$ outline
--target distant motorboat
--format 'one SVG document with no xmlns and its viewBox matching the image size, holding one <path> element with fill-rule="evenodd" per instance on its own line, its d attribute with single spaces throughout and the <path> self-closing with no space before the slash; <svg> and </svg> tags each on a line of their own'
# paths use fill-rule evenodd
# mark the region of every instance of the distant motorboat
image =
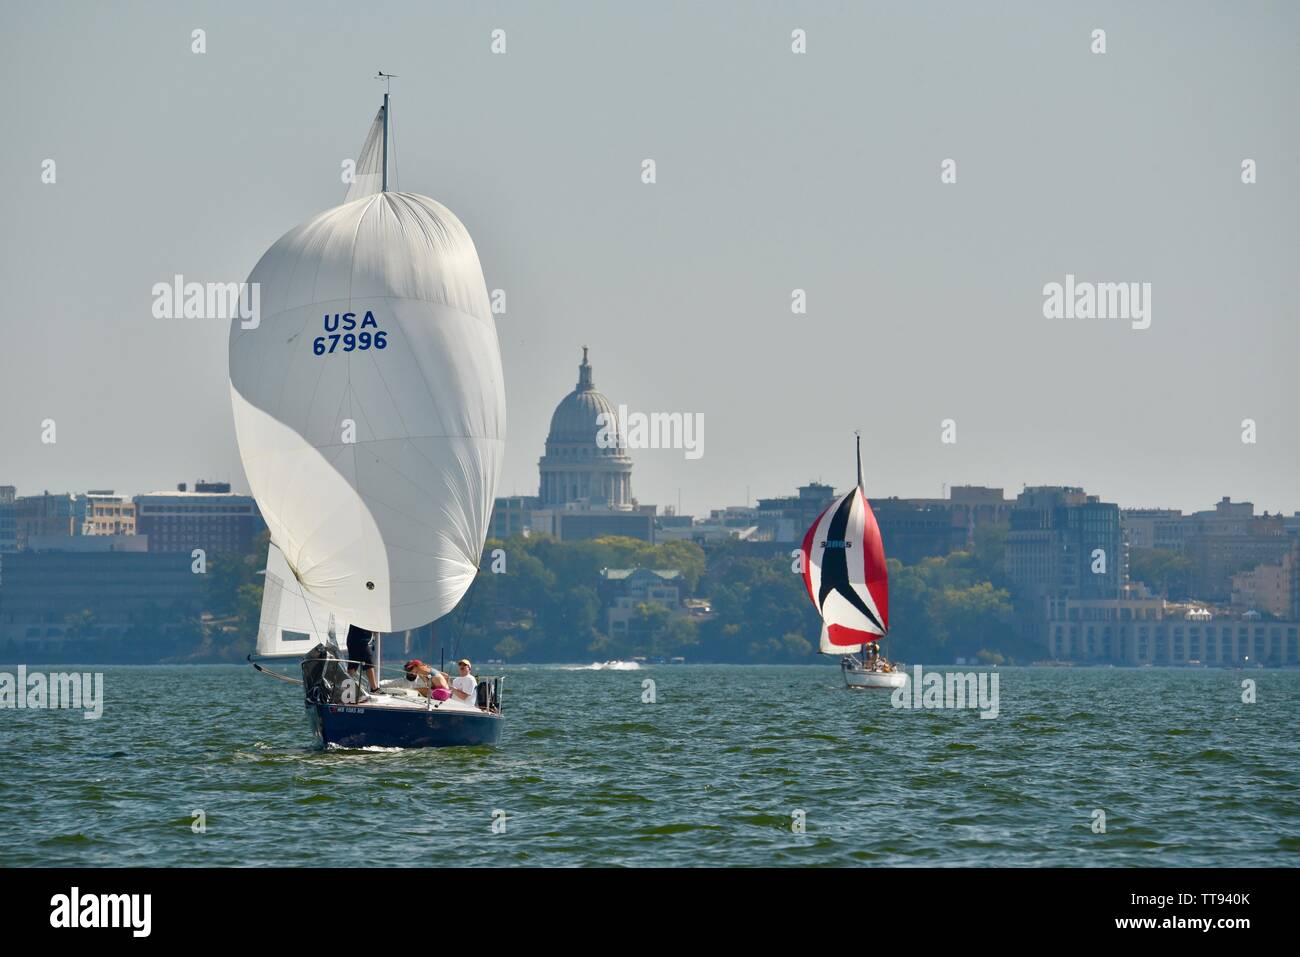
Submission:
<svg viewBox="0 0 1300 957">
<path fill-rule="evenodd" d="M 608 670 L 621 671 L 640 670 L 641 665 L 637 661 L 614 660 L 609 660 L 604 662 L 594 663 L 588 666 L 588 670 Z"/>
</svg>

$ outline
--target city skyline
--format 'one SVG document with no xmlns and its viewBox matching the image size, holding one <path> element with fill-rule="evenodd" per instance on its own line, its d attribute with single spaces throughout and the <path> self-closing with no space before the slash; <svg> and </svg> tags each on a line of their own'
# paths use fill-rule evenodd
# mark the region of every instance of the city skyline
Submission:
<svg viewBox="0 0 1300 957">
<path fill-rule="evenodd" d="M 472 231 L 490 288 L 507 294 L 499 321 L 510 425 L 499 495 L 532 494 L 551 404 L 567 389 L 578 348 L 588 344 L 611 399 L 634 410 L 701 414 L 709 425 L 702 459 L 671 450 L 634 452 L 638 500 L 700 514 L 819 478 L 839 487 L 852 481 L 851 431 L 864 430 L 867 486 L 872 496 L 939 495 L 942 486 L 1072 484 L 1128 507 L 1206 508 L 1225 494 L 1290 514 L 1300 509 L 1292 412 L 1300 393 L 1286 362 L 1300 344 L 1290 280 L 1300 239 L 1300 130 L 1288 122 L 1300 76 L 1292 48 L 1300 9 L 1268 5 L 1250 17 L 1176 17 L 1176 3 L 1067 9 L 950 7 L 940 20 L 916 8 L 789 9 L 759 4 L 589 9 L 580 27 L 528 6 L 493 10 L 394 3 L 372 18 L 345 4 L 263 10 L 253 31 L 246 11 L 155 8 L 150 16 L 99 18 L 86 5 L 23 9 L 0 38 L 8 78 L 0 119 L 13 145 L 0 159 L 8 194 L 0 273 L 8 294 L 1 436 L 8 481 L 23 489 L 91 486 L 152 492 L 156 476 L 207 477 L 247 490 L 235 445 L 225 361 L 227 322 L 153 319 L 149 290 L 179 274 L 198 281 L 241 282 L 276 237 L 344 196 L 339 164 L 356 153 L 382 92 L 373 71 L 394 71 L 395 183 L 442 200 Z M 1044 288 L 1074 281 L 1150 284 L 1148 329 L 1123 320 L 1044 318 Z M 319 53 L 347 35 L 348 62 L 320 70 Z M 494 28 L 506 30 L 508 53 L 491 52 Z M 46 419 L 58 424 L 57 444 L 40 442 Z M 955 420 L 956 444 L 941 442 L 944 420 Z M 1106 53 L 1091 50 L 1096 28 L 1107 31 Z M 1242 443 L 1244 419 L 1257 424 L 1256 443 Z M 641 181 L 645 159 L 656 160 L 657 181 Z M 792 50 L 793 30 L 807 35 L 806 54 Z M 191 32 L 202 28 L 207 48 L 193 53 Z M 42 182 L 45 160 L 57 163 L 57 181 Z M 1257 181 L 1243 183 L 1244 161 L 1258 165 Z"/>
</svg>

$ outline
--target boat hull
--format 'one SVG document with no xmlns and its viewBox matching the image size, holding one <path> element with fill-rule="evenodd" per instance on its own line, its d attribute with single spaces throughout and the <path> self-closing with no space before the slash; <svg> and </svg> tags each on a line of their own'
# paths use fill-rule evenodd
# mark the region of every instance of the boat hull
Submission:
<svg viewBox="0 0 1300 957">
<path fill-rule="evenodd" d="M 503 718 L 498 714 L 442 709 L 431 710 L 338 704 L 315 704 L 308 702 L 306 708 L 313 732 L 322 745 L 347 748 L 384 747 L 413 748 L 438 747 L 461 747 L 494 745 L 499 741 Z"/>
<path fill-rule="evenodd" d="M 905 686 L 907 679 L 907 675 L 901 671 L 887 672 L 875 672 L 852 669 L 845 667 L 843 671 L 846 686 L 850 688 L 877 689 L 895 689 Z"/>
</svg>

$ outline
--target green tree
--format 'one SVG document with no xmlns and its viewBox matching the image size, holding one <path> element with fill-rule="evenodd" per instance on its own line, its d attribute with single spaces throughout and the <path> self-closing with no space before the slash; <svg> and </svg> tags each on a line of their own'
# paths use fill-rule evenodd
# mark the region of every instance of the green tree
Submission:
<svg viewBox="0 0 1300 957">
<path fill-rule="evenodd" d="M 1176 551 L 1161 549 L 1143 549 L 1133 548 L 1129 555 L 1129 576 L 1131 580 L 1142 582 L 1154 593 L 1167 598 L 1184 598 L 1189 596 L 1193 561 Z"/>
</svg>

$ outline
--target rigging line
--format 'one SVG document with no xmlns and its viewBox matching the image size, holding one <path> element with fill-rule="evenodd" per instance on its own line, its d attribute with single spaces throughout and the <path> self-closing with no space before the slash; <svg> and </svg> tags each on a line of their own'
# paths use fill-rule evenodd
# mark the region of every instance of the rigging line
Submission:
<svg viewBox="0 0 1300 957">
<path fill-rule="evenodd" d="M 453 634 L 452 642 L 453 660 L 455 660 L 457 647 L 464 630 L 477 588 L 477 574 L 474 581 L 470 586 L 461 615 L 459 628 Z"/>
</svg>

